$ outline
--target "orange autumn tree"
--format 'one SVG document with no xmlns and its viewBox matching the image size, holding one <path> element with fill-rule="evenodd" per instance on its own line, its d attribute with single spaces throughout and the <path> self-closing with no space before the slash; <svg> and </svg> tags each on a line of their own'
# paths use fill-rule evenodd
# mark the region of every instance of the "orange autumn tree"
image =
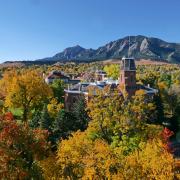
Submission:
<svg viewBox="0 0 180 180">
<path fill-rule="evenodd" d="M 38 71 L 34 70 L 25 70 L 20 73 L 14 76 L 9 84 L 7 85 L 6 90 L 5 106 L 11 108 L 21 108 L 23 112 L 23 121 L 26 122 L 28 118 L 28 117 L 33 109 L 38 108 L 42 101 L 46 100 L 48 97 L 52 96 L 52 92 L 50 88 L 44 81 L 41 75 Z"/>
<path fill-rule="evenodd" d="M 165 127 L 162 132 L 162 136 L 165 149 L 170 152 L 171 152 L 172 154 L 175 149 L 172 148 L 171 145 L 170 139 L 172 135 L 173 137 L 174 133 L 174 132 L 169 129 L 166 127 Z"/>
<path fill-rule="evenodd" d="M 14 119 L 11 113 L 8 113 L 0 117 L 0 175 L 1 179 L 28 179 L 41 178 L 41 172 L 37 162 L 43 158 L 48 151 L 49 145 L 47 141 L 47 137 L 48 135 L 47 131 L 38 130 L 34 131 L 30 129 L 27 125 L 18 125 Z"/>
</svg>

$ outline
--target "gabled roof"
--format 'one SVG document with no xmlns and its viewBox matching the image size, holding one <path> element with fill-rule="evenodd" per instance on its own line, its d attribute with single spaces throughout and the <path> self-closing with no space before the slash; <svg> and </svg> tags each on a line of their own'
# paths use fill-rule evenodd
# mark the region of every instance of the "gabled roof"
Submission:
<svg viewBox="0 0 180 180">
<path fill-rule="evenodd" d="M 59 71 L 51 71 L 47 77 L 45 78 L 52 79 L 69 79 L 69 77 L 68 76 L 63 73 L 65 72 Z"/>
</svg>

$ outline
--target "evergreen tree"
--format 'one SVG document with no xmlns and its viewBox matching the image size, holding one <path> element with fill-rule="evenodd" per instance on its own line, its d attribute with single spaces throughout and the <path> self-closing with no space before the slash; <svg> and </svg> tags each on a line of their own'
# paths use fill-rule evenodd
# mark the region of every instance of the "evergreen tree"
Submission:
<svg viewBox="0 0 180 180">
<path fill-rule="evenodd" d="M 81 99 L 76 105 L 72 113 L 65 110 L 60 110 L 53 124 L 52 129 L 53 135 L 52 140 L 54 143 L 58 141 L 60 138 L 65 139 L 73 132 L 80 130 L 82 131 L 86 129 L 88 124 L 89 118 L 85 109 L 85 103 L 83 99 Z"/>
<path fill-rule="evenodd" d="M 161 96 L 162 95 L 158 94 L 154 97 L 155 107 L 156 105 L 157 116 L 156 123 L 163 124 L 161 123 L 165 121 L 165 120 L 163 108 L 164 110 L 164 108 Z"/>
<path fill-rule="evenodd" d="M 64 93 L 65 85 L 63 81 L 62 80 L 58 80 L 58 79 L 54 81 L 51 86 L 52 89 L 54 94 L 54 97 L 57 98 L 58 102 L 64 102 L 64 97 L 63 99 Z"/>
<path fill-rule="evenodd" d="M 73 109 L 73 114 L 75 118 L 76 121 L 74 125 L 76 126 L 75 129 L 80 129 L 82 131 L 86 129 L 88 125 L 88 123 L 90 119 L 88 115 L 88 113 L 86 109 L 86 103 L 84 98 L 82 97 L 74 104 Z"/>
<path fill-rule="evenodd" d="M 55 120 L 53 124 L 53 136 L 54 141 L 56 141 L 62 138 L 63 138 L 63 139 L 68 137 L 74 129 L 74 123 L 75 123 L 73 115 L 71 112 L 67 112 L 64 110 L 60 110 L 58 114 L 56 119 Z"/>
<path fill-rule="evenodd" d="M 32 119 L 31 120 L 30 122 L 29 120 L 29 126 L 34 129 L 39 127 L 39 123 L 41 116 L 41 112 L 40 111 L 36 111 L 33 115 Z"/>
<path fill-rule="evenodd" d="M 47 109 L 47 105 L 45 104 L 43 108 L 43 111 L 42 111 L 39 124 L 41 129 L 45 129 L 49 131 L 51 130 L 52 121 L 50 117 Z"/>
</svg>

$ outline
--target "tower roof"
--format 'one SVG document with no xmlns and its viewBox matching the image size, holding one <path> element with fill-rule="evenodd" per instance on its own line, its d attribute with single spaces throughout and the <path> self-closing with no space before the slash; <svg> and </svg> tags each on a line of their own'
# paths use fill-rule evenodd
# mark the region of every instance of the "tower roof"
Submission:
<svg viewBox="0 0 180 180">
<path fill-rule="evenodd" d="M 135 62 L 134 58 L 129 58 L 123 57 L 121 63 L 121 70 L 128 71 L 135 71 L 136 69 Z"/>
</svg>

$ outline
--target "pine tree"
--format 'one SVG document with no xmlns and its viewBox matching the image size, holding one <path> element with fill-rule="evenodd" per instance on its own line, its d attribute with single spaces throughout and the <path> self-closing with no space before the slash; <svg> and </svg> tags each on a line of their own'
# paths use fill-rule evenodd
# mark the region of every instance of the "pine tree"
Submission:
<svg viewBox="0 0 180 180">
<path fill-rule="evenodd" d="M 63 99 L 64 93 L 65 85 L 63 81 L 62 80 L 58 80 L 58 79 L 54 81 L 51 86 L 52 89 L 54 94 L 54 97 L 57 98 L 58 102 L 64 102 L 64 97 Z"/>
<path fill-rule="evenodd" d="M 31 120 L 30 122 L 29 120 L 29 126 L 34 129 L 39 127 L 39 123 L 41 116 L 41 112 L 40 111 L 36 111 L 33 116 Z"/>
<path fill-rule="evenodd" d="M 43 129 L 45 129 L 49 131 L 51 130 L 52 121 L 50 117 L 47 109 L 47 105 L 45 104 L 43 108 L 43 111 L 42 111 L 39 124 L 40 124 L 40 128 Z"/>
<path fill-rule="evenodd" d="M 68 137 L 74 129 L 74 122 L 75 124 L 74 118 L 71 112 L 67 112 L 64 110 L 60 110 L 53 124 L 53 138 L 55 142 L 62 138 L 63 138 L 63 139 Z"/>
<path fill-rule="evenodd" d="M 154 101 L 156 106 L 157 116 L 156 123 L 163 124 L 161 123 L 165 121 L 165 120 L 163 108 L 164 110 L 164 108 L 161 95 L 159 94 L 158 94 L 154 97 Z"/>
<path fill-rule="evenodd" d="M 82 131 L 86 129 L 88 125 L 88 123 L 90 119 L 88 115 L 88 113 L 86 109 L 86 103 L 84 98 L 82 97 L 83 98 L 79 98 L 79 100 L 74 104 L 73 109 L 73 114 L 75 118 L 76 121 L 75 126 L 76 126 L 75 129 L 80 129 Z"/>
</svg>

